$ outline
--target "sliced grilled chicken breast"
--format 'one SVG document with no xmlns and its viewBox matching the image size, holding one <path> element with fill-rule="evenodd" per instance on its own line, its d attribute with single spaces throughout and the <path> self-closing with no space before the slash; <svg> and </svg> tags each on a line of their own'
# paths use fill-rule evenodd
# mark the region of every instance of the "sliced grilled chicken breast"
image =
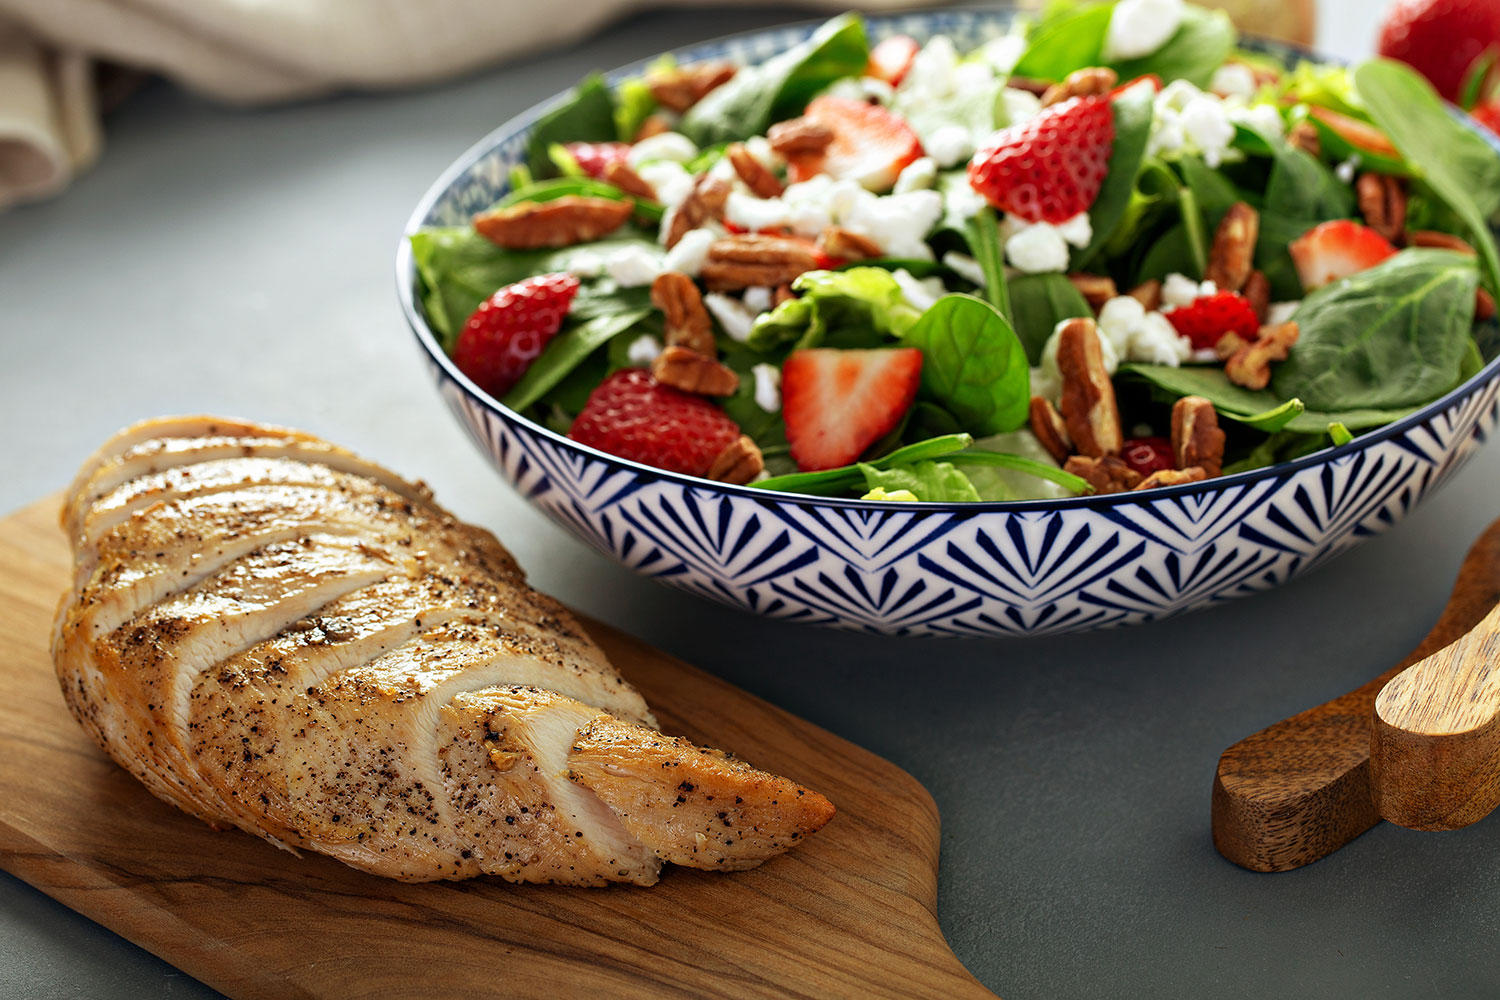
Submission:
<svg viewBox="0 0 1500 1000">
<path fill-rule="evenodd" d="M 76 578 L 57 615 L 52 650 L 65 699 L 86 731 L 158 796 L 220 828 L 237 827 L 287 849 L 320 851 L 369 872 L 410 881 L 497 875 L 511 881 L 591 885 L 656 882 L 662 862 L 728 871 L 750 867 L 791 847 L 830 820 L 834 808 L 820 795 L 719 752 L 662 735 L 647 706 L 563 607 L 530 589 L 510 554 L 487 532 L 458 521 L 433 502 L 428 491 L 309 434 L 221 418 L 189 417 L 147 422 L 120 433 L 84 464 L 65 501 L 61 519 L 75 549 Z"/>
</svg>

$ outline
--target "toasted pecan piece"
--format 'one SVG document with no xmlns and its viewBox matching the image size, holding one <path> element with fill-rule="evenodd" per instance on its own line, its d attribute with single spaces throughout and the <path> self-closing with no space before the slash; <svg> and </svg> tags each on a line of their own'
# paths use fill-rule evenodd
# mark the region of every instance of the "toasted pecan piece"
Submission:
<svg viewBox="0 0 1500 1000">
<path fill-rule="evenodd" d="M 699 272 L 707 288 L 716 291 L 737 290 L 753 286 L 775 286 L 788 284 L 802 273 L 816 268 L 818 259 L 813 247 L 801 241 L 788 238 L 749 234 L 743 234 L 715 241 L 709 248 L 707 260 Z"/>
<path fill-rule="evenodd" d="M 1107 67 L 1086 67 L 1072 72 L 1060 82 L 1049 87 L 1041 94 L 1041 106 L 1045 108 L 1075 97 L 1105 95 L 1114 87 L 1118 80 L 1118 75 L 1115 70 Z"/>
<path fill-rule="evenodd" d="M 1232 331 L 1226 331 L 1215 344 L 1214 349 L 1216 357 L 1222 361 L 1226 361 L 1243 348 L 1253 342 Z"/>
<path fill-rule="evenodd" d="M 1201 481 L 1209 477 L 1203 468 L 1195 466 L 1184 469 L 1170 469 L 1157 470 L 1130 489 L 1138 491 L 1161 487 L 1179 485 Z"/>
<path fill-rule="evenodd" d="M 1148 312 L 1157 310 L 1161 306 L 1162 296 L 1162 282 L 1158 279 L 1148 279 L 1126 293 L 1139 301 Z"/>
<path fill-rule="evenodd" d="M 1299 122 L 1290 129 L 1286 137 L 1288 145 L 1301 150 L 1315 157 L 1320 156 L 1321 142 L 1317 127 L 1307 120 Z"/>
<path fill-rule="evenodd" d="M 834 137 L 832 130 L 824 125 L 801 117 L 773 124 L 766 135 L 773 149 L 785 156 L 820 154 L 830 145 Z"/>
<path fill-rule="evenodd" d="M 722 62 L 708 62 L 688 66 L 657 69 L 646 73 L 645 82 L 659 104 L 679 114 L 685 112 L 710 92 L 733 78 L 737 70 L 733 64 Z"/>
<path fill-rule="evenodd" d="M 1096 326 L 1092 319 L 1076 318 L 1063 322 L 1058 331 L 1057 361 L 1062 378 L 1061 413 L 1069 435 L 1079 453 L 1092 457 L 1118 454 L 1123 446 L 1123 435 L 1119 413 L 1111 378 L 1105 367 Z"/>
<path fill-rule="evenodd" d="M 1112 277 L 1083 273 L 1067 274 L 1068 279 L 1083 297 L 1093 311 L 1097 314 L 1109 300 L 1118 295 L 1117 287 Z"/>
<path fill-rule="evenodd" d="M 672 127 L 670 123 L 664 116 L 657 114 L 651 114 L 640 125 L 632 139 L 633 142 L 639 142 L 649 137 L 671 131 Z"/>
<path fill-rule="evenodd" d="M 749 436 L 743 435 L 730 444 L 712 462 L 706 474 L 707 479 L 743 486 L 753 481 L 764 470 L 764 462 L 761 450 Z"/>
<path fill-rule="evenodd" d="M 726 148 L 726 155 L 739 177 L 757 197 L 765 199 L 778 197 L 785 191 L 781 181 L 741 143 L 735 143 Z"/>
<path fill-rule="evenodd" d="M 1221 290 L 1238 292 L 1242 290 L 1253 268 L 1253 258 L 1259 230 L 1259 213 L 1246 202 L 1237 202 L 1227 210 L 1216 230 L 1204 276 Z"/>
<path fill-rule="evenodd" d="M 789 283 L 784 283 L 775 287 L 773 291 L 773 308 L 782 304 L 787 301 L 797 297 Z"/>
<path fill-rule="evenodd" d="M 1064 463 L 1072 452 L 1073 446 L 1063 419 L 1055 407 L 1048 399 L 1038 396 L 1033 396 L 1030 401 L 1029 410 L 1030 426 L 1036 438 L 1058 463 Z"/>
<path fill-rule="evenodd" d="M 1468 242 L 1457 236 L 1439 231 L 1423 230 L 1418 230 L 1407 233 L 1407 242 L 1409 246 L 1417 247 L 1445 249 L 1470 255 L 1475 255 L 1476 251 Z"/>
<path fill-rule="evenodd" d="M 1284 360 L 1299 334 L 1298 325 L 1294 320 L 1282 324 L 1262 326 L 1257 340 L 1242 347 L 1231 356 L 1225 366 L 1225 372 L 1229 379 L 1237 385 L 1256 390 L 1263 389 L 1269 384 L 1271 362 Z"/>
<path fill-rule="evenodd" d="M 681 346 L 711 357 L 715 355 L 716 348 L 711 321 L 697 286 L 688 275 L 678 272 L 665 272 L 654 279 L 651 290 L 651 302 L 663 311 L 665 320 L 665 343 L 670 346 Z"/>
<path fill-rule="evenodd" d="M 1226 436 L 1219 426 L 1216 412 L 1210 400 L 1197 396 L 1187 396 L 1179 399 L 1173 406 L 1171 417 L 1171 442 L 1175 466 L 1179 470 L 1199 467 L 1209 479 L 1221 475 Z"/>
<path fill-rule="evenodd" d="M 619 228 L 630 218 L 635 205 L 631 199 L 618 200 L 598 197 L 570 195 L 543 202 L 528 201 L 474 216 L 474 227 L 483 236 L 498 245 L 510 249 L 532 249 L 560 247 L 596 240 Z"/>
<path fill-rule="evenodd" d="M 862 260 L 878 258 L 885 255 L 881 247 L 869 238 L 840 227 L 830 226 L 823 230 L 818 239 L 818 246 L 829 256 L 846 260 Z"/>
<path fill-rule="evenodd" d="M 1124 492 L 1134 488 L 1141 480 L 1141 475 L 1116 455 L 1108 455 L 1100 457 L 1073 455 L 1066 460 L 1064 470 L 1085 480 L 1092 486 L 1096 495 Z"/>
<path fill-rule="evenodd" d="M 682 202 L 672 211 L 664 244 L 669 249 L 675 246 L 687 232 L 700 227 L 710 220 L 721 219 L 731 188 L 728 181 L 704 173 L 695 180 L 694 188 Z"/>
<path fill-rule="evenodd" d="M 1368 226 L 1391 243 L 1399 245 L 1404 239 L 1408 200 L 1404 185 L 1399 178 L 1388 175 L 1366 172 L 1359 175 L 1356 182 L 1356 192 L 1359 209 Z"/>
<path fill-rule="evenodd" d="M 1271 294 L 1271 288 L 1268 279 L 1264 273 L 1258 270 L 1252 270 L 1246 281 L 1241 293 L 1249 303 L 1254 311 L 1258 320 L 1263 323 L 1266 318 L 1269 309 Z"/>
<path fill-rule="evenodd" d="M 603 179 L 628 194 L 650 201 L 659 200 L 653 187 L 643 179 L 625 162 L 613 159 L 605 166 Z"/>
<path fill-rule="evenodd" d="M 714 357 L 680 345 L 669 345 L 652 361 L 651 372 L 658 382 L 692 394 L 715 396 L 729 396 L 737 390 L 739 383 L 738 375 Z"/>
</svg>

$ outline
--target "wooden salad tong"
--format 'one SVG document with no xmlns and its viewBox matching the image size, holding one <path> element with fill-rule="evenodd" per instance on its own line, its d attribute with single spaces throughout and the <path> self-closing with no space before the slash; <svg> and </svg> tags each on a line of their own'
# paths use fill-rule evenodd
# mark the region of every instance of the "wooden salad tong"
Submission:
<svg viewBox="0 0 1500 1000">
<path fill-rule="evenodd" d="M 1401 663 L 1356 690 L 1273 725 L 1229 747 L 1220 758 L 1212 796 L 1212 828 L 1215 847 L 1230 861 L 1257 872 L 1285 871 L 1316 861 L 1343 846 L 1384 818 L 1419 830 L 1454 829 L 1479 820 L 1500 802 L 1500 630 L 1500 520 L 1485 530 L 1466 556 L 1446 608 L 1425 640 Z"/>
</svg>

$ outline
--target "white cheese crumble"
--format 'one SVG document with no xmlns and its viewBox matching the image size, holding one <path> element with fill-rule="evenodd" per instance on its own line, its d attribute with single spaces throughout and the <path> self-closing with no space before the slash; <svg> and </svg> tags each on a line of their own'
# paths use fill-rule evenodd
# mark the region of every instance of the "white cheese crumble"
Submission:
<svg viewBox="0 0 1500 1000">
<path fill-rule="evenodd" d="M 897 268 L 891 272 L 891 277 L 895 280 L 903 295 L 914 308 L 924 312 L 946 293 L 946 289 L 941 279 L 936 277 L 925 279 L 918 279 L 904 268 Z"/>
<path fill-rule="evenodd" d="M 1183 0 L 1119 0 L 1111 16 L 1104 44 L 1104 59 L 1109 62 L 1143 57 L 1160 49 L 1178 29 L 1183 16 Z"/>
<path fill-rule="evenodd" d="M 862 101 L 873 100 L 883 105 L 889 104 L 895 92 L 893 87 L 886 81 L 875 77 L 862 76 L 860 77 L 845 77 L 836 81 L 823 91 L 823 95 Z"/>
<path fill-rule="evenodd" d="M 655 255 L 640 246 L 628 245 L 610 253 L 606 259 L 605 272 L 622 288 L 637 287 L 650 284 L 663 272 L 661 262 Z"/>
<path fill-rule="evenodd" d="M 1055 226 L 1045 222 L 1027 223 L 1008 215 L 1003 222 L 1001 231 L 1006 257 L 1013 266 L 1025 273 L 1065 271 L 1068 264 L 1068 245 L 1087 246 L 1092 237 L 1090 219 L 1085 211 Z"/>
<path fill-rule="evenodd" d="M 721 293 L 708 293 L 703 296 L 703 303 L 729 337 L 737 342 L 743 343 L 747 340 L 755 318 L 739 300 Z"/>
<path fill-rule="evenodd" d="M 777 366 L 767 363 L 753 365 L 751 372 L 755 380 L 754 399 L 757 406 L 768 413 L 780 411 L 782 405 L 780 392 L 781 372 Z"/>
<path fill-rule="evenodd" d="M 770 310 L 774 305 L 773 291 L 770 287 L 762 286 L 753 286 L 746 289 L 742 295 L 742 303 L 749 312 L 756 315 Z"/>
<path fill-rule="evenodd" d="M 968 129 L 959 125 L 943 125 L 932 131 L 923 141 L 923 149 L 944 168 L 950 168 L 973 155 L 975 148 L 975 143 Z"/>
<path fill-rule="evenodd" d="M 898 176 L 893 188 L 893 193 L 902 194 L 912 191 L 930 189 L 935 185 L 938 168 L 937 162 L 930 156 L 918 157 L 904 168 Z"/>
<path fill-rule="evenodd" d="M 1230 107 L 1229 114 L 1231 122 L 1243 125 L 1273 143 L 1280 142 L 1285 134 L 1285 122 L 1275 106 L 1263 103 L 1248 107 Z"/>
<path fill-rule="evenodd" d="M 1290 321 L 1301 304 L 1300 300 L 1271 303 L 1267 309 L 1266 325 L 1278 325 Z"/>
<path fill-rule="evenodd" d="M 642 334 L 631 342 L 627 349 L 627 359 L 632 365 L 642 367 L 649 367 L 660 354 L 663 348 L 661 341 L 652 334 Z"/>
<path fill-rule="evenodd" d="M 786 225 L 799 235 L 814 237 L 830 226 L 838 225 L 875 242 L 885 256 L 931 260 L 933 255 L 924 238 L 943 215 L 943 199 L 933 190 L 912 190 L 878 197 L 850 179 L 835 180 L 822 174 L 803 182 L 789 185 L 780 198 L 761 199 L 739 192 L 731 193 L 726 204 L 725 219 L 752 232 Z"/>
<path fill-rule="evenodd" d="M 1097 327 L 1102 340 L 1108 342 L 1111 349 L 1122 360 L 1178 367 L 1192 355 L 1192 345 L 1187 338 L 1180 336 L 1165 316 L 1158 312 L 1147 312 L 1138 299 L 1125 295 L 1109 299 L 1100 311 Z"/>
<path fill-rule="evenodd" d="M 606 262 L 604 256 L 596 252 L 587 250 L 581 250 L 571 255 L 569 262 L 569 272 L 580 278 L 593 278 L 599 276 L 604 270 Z"/>
<path fill-rule="evenodd" d="M 949 251 L 941 258 L 941 263 L 963 278 L 981 287 L 986 285 L 984 273 L 982 268 L 974 257 L 954 251 Z"/>
<path fill-rule="evenodd" d="M 1162 304 L 1166 307 L 1177 307 L 1189 305 L 1200 296 L 1210 296 L 1216 293 L 1218 289 L 1212 281 L 1198 282 L 1179 273 L 1169 273 L 1163 282 L 1161 293 Z"/>
<path fill-rule="evenodd" d="M 1210 81 L 1210 91 L 1222 97 L 1238 97 L 1246 99 L 1253 97 L 1257 90 L 1254 74 L 1250 67 L 1241 62 L 1226 62 L 1216 69 Z"/>
<path fill-rule="evenodd" d="M 1023 34 L 1007 33 L 984 43 L 980 50 L 980 55 L 997 73 L 1010 74 L 1028 47 L 1027 39 Z"/>
<path fill-rule="evenodd" d="M 668 161 L 684 163 L 694 158 L 698 153 L 698 147 L 691 139 L 677 132 L 664 132 L 643 139 L 632 145 L 627 155 L 627 164 L 639 173 L 641 166 L 652 161 Z"/>
<path fill-rule="evenodd" d="M 696 278 L 706 261 L 709 248 L 718 237 L 718 233 L 709 228 L 698 228 L 689 231 L 682 236 L 678 243 L 667 252 L 664 263 L 664 270 L 680 272 Z"/>
<path fill-rule="evenodd" d="M 1177 80 L 1165 86 L 1154 99 L 1154 113 L 1148 145 L 1148 155 L 1189 153 L 1200 155 L 1209 167 L 1218 167 L 1235 136 L 1235 130 L 1224 102 L 1212 95 L 1204 93 L 1188 81 Z"/>
<path fill-rule="evenodd" d="M 1334 173 L 1338 180 L 1345 184 L 1352 184 L 1361 162 L 1360 154 L 1354 153 L 1345 160 L 1339 163 L 1335 168 Z"/>
<path fill-rule="evenodd" d="M 691 192 L 694 186 L 694 177 L 683 167 L 674 161 L 662 160 L 644 164 L 636 169 L 637 175 L 654 189 L 658 201 L 668 208 L 672 208 L 681 203 Z"/>
</svg>

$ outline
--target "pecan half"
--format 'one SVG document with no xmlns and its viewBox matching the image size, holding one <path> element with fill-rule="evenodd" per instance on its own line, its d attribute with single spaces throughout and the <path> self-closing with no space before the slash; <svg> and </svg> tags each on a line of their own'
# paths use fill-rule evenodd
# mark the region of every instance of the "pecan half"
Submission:
<svg viewBox="0 0 1500 1000">
<path fill-rule="evenodd" d="M 1176 469 L 1184 470 L 1198 466 L 1209 479 L 1221 474 L 1226 435 L 1219 427 L 1215 409 L 1209 400 L 1198 396 L 1187 396 L 1179 399 L 1173 406 L 1171 417 L 1171 443 Z"/>
<path fill-rule="evenodd" d="M 1158 310 L 1162 300 L 1162 282 L 1157 279 L 1150 279 L 1130 290 L 1127 294 L 1141 302 L 1147 312 Z"/>
<path fill-rule="evenodd" d="M 1259 270 L 1253 270 L 1246 281 L 1241 292 L 1253 309 L 1258 320 L 1264 322 L 1269 308 L 1271 296 L 1271 287 L 1265 274 Z"/>
<path fill-rule="evenodd" d="M 1007 88 L 1021 90 L 1040 98 L 1053 86 L 1047 81 L 1030 77 L 1012 76 L 1006 82 Z"/>
<path fill-rule="evenodd" d="M 651 372 L 658 382 L 695 395 L 730 396 L 738 389 L 739 381 L 737 374 L 713 357 L 680 345 L 666 346 L 651 364 Z"/>
<path fill-rule="evenodd" d="M 1118 75 L 1115 70 L 1107 67 L 1087 67 L 1072 72 L 1060 82 L 1048 87 L 1041 96 L 1041 106 L 1044 108 L 1075 97 L 1104 95 L 1108 93 L 1118 81 Z"/>
<path fill-rule="evenodd" d="M 1092 319 L 1074 318 L 1064 322 L 1058 330 L 1057 361 L 1062 378 L 1061 413 L 1068 433 L 1080 454 L 1093 457 L 1118 454 L 1123 444 L 1123 435 L 1118 408 L 1110 376 L 1105 368 L 1096 325 Z"/>
<path fill-rule="evenodd" d="M 772 125 L 766 135 L 773 149 L 785 156 L 815 154 L 823 152 L 833 140 L 835 134 L 826 126 L 801 117 Z"/>
<path fill-rule="evenodd" d="M 672 211 L 664 244 L 669 249 L 675 246 L 685 234 L 709 221 L 721 218 L 731 189 L 728 181 L 703 174 L 697 178 L 693 189 L 685 199 Z"/>
<path fill-rule="evenodd" d="M 774 286 L 788 284 L 802 273 L 817 268 L 818 258 L 813 247 L 801 241 L 780 237 L 746 234 L 718 240 L 709 246 L 708 257 L 699 273 L 707 288 L 716 291 L 736 290 L 754 286 Z"/>
<path fill-rule="evenodd" d="M 632 139 L 633 142 L 639 142 L 649 137 L 667 132 L 672 130 L 671 124 L 664 116 L 657 114 L 651 114 L 640 125 Z"/>
<path fill-rule="evenodd" d="M 706 474 L 707 479 L 743 486 L 753 481 L 764 470 L 764 461 L 761 451 L 749 436 L 743 435 L 730 444 L 712 462 Z"/>
<path fill-rule="evenodd" d="M 637 174 L 629 165 L 622 161 L 612 160 L 604 168 L 603 179 L 628 194 L 650 201 L 658 200 L 654 188 Z"/>
<path fill-rule="evenodd" d="M 1259 230 L 1259 216 L 1255 209 L 1245 202 L 1237 202 L 1229 208 L 1217 227 L 1204 276 L 1221 290 L 1240 291 L 1248 279 L 1253 267 L 1253 257 Z"/>
<path fill-rule="evenodd" d="M 619 228 L 633 214 L 633 200 L 570 195 L 543 202 L 528 201 L 474 216 L 474 227 L 483 236 L 498 245 L 510 249 L 532 249 L 567 246 L 595 240 Z"/>
<path fill-rule="evenodd" d="M 1207 478 L 1211 478 L 1204 469 L 1195 466 L 1184 469 L 1178 470 L 1157 470 L 1133 487 L 1132 492 L 1160 487 L 1172 486 L 1201 481 Z"/>
<path fill-rule="evenodd" d="M 1270 382 L 1270 362 L 1284 360 L 1299 334 L 1298 326 L 1295 320 L 1280 324 L 1261 327 L 1258 338 L 1237 351 L 1226 363 L 1225 372 L 1229 379 L 1237 385 L 1257 390 L 1265 388 Z"/>
<path fill-rule="evenodd" d="M 735 143 L 726 148 L 726 155 L 739 177 L 757 197 L 765 199 L 779 197 L 784 191 L 783 185 L 773 172 L 763 164 L 741 143 Z"/>
<path fill-rule="evenodd" d="M 1407 233 L 1407 244 L 1414 247 L 1446 249 L 1475 256 L 1476 251 L 1470 244 L 1458 236 L 1437 231 L 1420 230 Z"/>
<path fill-rule="evenodd" d="M 653 70 L 647 73 L 644 81 L 659 104 L 679 114 L 685 112 L 710 92 L 733 78 L 736 73 L 736 66 L 718 61 L 688 66 Z"/>
<path fill-rule="evenodd" d="M 1075 455 L 1068 458 L 1064 466 L 1065 471 L 1083 478 L 1092 486 L 1096 495 L 1124 492 L 1134 488 L 1141 480 L 1140 474 L 1118 457 L 1113 455 L 1098 457 Z"/>
<path fill-rule="evenodd" d="M 1367 172 L 1359 175 L 1356 182 L 1356 192 L 1359 209 L 1368 226 L 1389 241 L 1399 245 L 1404 238 L 1407 209 L 1407 197 L 1404 186 L 1400 179 L 1392 176 Z"/>
<path fill-rule="evenodd" d="M 789 300 L 797 297 L 790 286 L 790 284 L 784 283 L 775 287 L 773 294 L 773 308 Z"/>
<path fill-rule="evenodd" d="M 1318 130 L 1311 122 L 1304 120 L 1299 122 L 1290 129 L 1286 137 L 1288 145 L 1301 150 L 1315 157 L 1320 156 L 1321 142 Z"/>
<path fill-rule="evenodd" d="M 1083 273 L 1067 274 L 1068 279 L 1079 292 L 1094 312 L 1098 313 L 1109 299 L 1116 297 L 1118 293 L 1117 287 L 1112 277 Z"/>
<path fill-rule="evenodd" d="M 1214 347 L 1216 357 L 1222 361 L 1226 361 L 1243 348 L 1253 342 L 1232 331 L 1228 331 L 1221 335 Z"/>
<path fill-rule="evenodd" d="M 697 286 L 688 275 L 678 272 L 664 272 L 653 281 L 650 301 L 665 313 L 665 341 L 667 345 L 685 347 L 711 357 L 717 353 L 711 321 Z"/>
<path fill-rule="evenodd" d="M 883 257 L 885 253 L 880 246 L 868 238 L 840 227 L 828 227 L 823 230 L 818 239 L 818 246 L 829 256 L 846 260 L 862 260 Z"/>
<path fill-rule="evenodd" d="M 1064 463 L 1072 452 L 1073 448 L 1066 426 L 1060 414 L 1050 401 L 1043 397 L 1035 396 L 1030 399 L 1029 413 L 1030 425 L 1034 435 L 1042 445 L 1057 462 Z"/>
</svg>

